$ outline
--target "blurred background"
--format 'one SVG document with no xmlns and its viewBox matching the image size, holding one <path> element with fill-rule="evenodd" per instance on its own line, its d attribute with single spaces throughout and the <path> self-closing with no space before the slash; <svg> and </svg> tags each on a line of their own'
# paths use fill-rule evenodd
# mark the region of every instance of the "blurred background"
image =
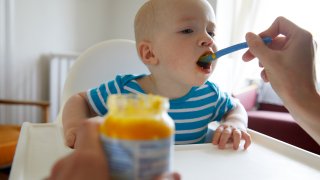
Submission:
<svg viewBox="0 0 320 180">
<path fill-rule="evenodd" d="M 59 110 L 60 92 L 63 87 L 64 80 L 70 67 L 77 56 L 88 47 L 104 40 L 118 38 L 134 40 L 133 25 L 134 16 L 145 0 L 32 0 L 0 0 L 0 99 L 11 99 L 41 101 L 48 101 L 50 105 L 50 121 L 54 121 Z M 216 12 L 217 26 L 216 40 L 220 49 L 244 41 L 245 33 L 249 31 L 258 33 L 269 27 L 276 17 L 284 16 L 313 33 L 315 39 L 319 42 L 320 34 L 320 25 L 316 19 L 320 16 L 320 12 L 315 0 L 306 0 L 302 1 L 294 0 L 270 0 L 266 1 L 258 0 L 209 0 Z M 241 57 L 244 51 L 240 51 L 221 58 L 215 71 L 210 79 L 215 82 L 224 90 L 231 93 L 251 84 L 260 82 L 260 71 L 257 60 L 247 63 L 242 62 Z M 18 106 L 10 107 L 0 105 L 0 123 L 21 124 L 23 120 L 34 122 L 41 122 L 41 113 L 37 108 L 31 107 L 26 108 Z M 316 66 L 319 67 L 319 59 Z"/>
</svg>

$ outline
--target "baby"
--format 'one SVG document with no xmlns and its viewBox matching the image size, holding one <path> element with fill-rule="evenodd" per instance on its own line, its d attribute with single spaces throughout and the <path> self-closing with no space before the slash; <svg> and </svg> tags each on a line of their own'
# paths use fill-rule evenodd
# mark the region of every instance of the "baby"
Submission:
<svg viewBox="0 0 320 180">
<path fill-rule="evenodd" d="M 212 143 L 223 149 L 228 142 L 233 142 L 233 149 L 238 149 L 241 139 L 245 140 L 244 146 L 246 150 L 252 141 L 246 130 L 247 124 L 247 115 L 242 105 L 227 94 L 220 91 L 216 85 L 208 80 L 216 65 L 217 61 L 209 63 L 199 63 L 198 59 L 202 56 L 217 50 L 214 38 L 216 25 L 214 11 L 210 4 L 205 0 L 150 0 L 141 7 L 136 16 L 134 25 L 137 51 L 140 58 L 150 71 L 149 75 L 119 75 L 112 80 L 97 87 L 73 96 L 66 103 L 62 118 L 67 145 L 71 147 L 77 147 L 76 133 L 80 122 L 99 115 L 104 116 L 108 111 L 106 102 L 110 94 L 126 94 L 130 93 L 155 94 L 168 97 L 170 101 L 170 108 L 168 112 L 174 121 L 176 129 L 175 136 L 175 144 L 183 144 L 204 143 L 209 123 L 213 121 L 221 121 L 221 125 L 217 128 L 213 137 Z"/>
</svg>

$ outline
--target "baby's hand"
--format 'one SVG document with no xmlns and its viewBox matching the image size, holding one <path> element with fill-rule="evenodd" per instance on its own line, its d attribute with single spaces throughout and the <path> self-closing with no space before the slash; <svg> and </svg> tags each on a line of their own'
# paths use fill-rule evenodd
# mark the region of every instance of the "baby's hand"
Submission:
<svg viewBox="0 0 320 180">
<path fill-rule="evenodd" d="M 221 149 L 224 149 L 226 145 L 229 141 L 233 142 L 233 149 L 236 150 L 239 148 L 240 140 L 243 139 L 245 140 L 244 149 L 246 149 L 250 146 L 251 142 L 251 136 L 247 132 L 245 129 L 242 129 L 236 128 L 232 126 L 224 124 L 222 124 L 216 129 L 214 134 L 212 143 L 215 145 L 219 145 L 217 146 Z"/>
<path fill-rule="evenodd" d="M 67 130 L 66 130 L 64 135 L 65 137 L 65 143 L 68 147 L 73 148 L 75 147 L 76 137 L 77 129 L 79 128 L 73 127 L 75 128 L 71 128 Z"/>
<path fill-rule="evenodd" d="M 79 134 L 82 134 L 77 131 L 81 131 L 81 128 L 78 128 L 84 125 L 81 125 L 86 123 L 86 121 L 90 121 L 101 124 L 99 123 L 103 122 L 104 118 L 102 117 L 97 117 L 99 116 L 95 117 L 89 118 L 79 122 L 76 126 L 75 124 L 74 126 L 67 129 L 65 129 L 64 134 L 65 140 L 65 144 L 71 148 L 77 148 L 78 144 L 77 143 L 81 137 L 76 136 Z"/>
</svg>

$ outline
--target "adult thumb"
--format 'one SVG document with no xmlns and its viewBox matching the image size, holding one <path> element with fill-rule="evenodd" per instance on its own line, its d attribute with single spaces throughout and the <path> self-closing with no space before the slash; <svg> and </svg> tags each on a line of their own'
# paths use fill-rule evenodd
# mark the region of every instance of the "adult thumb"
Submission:
<svg viewBox="0 0 320 180">
<path fill-rule="evenodd" d="M 249 47 L 249 50 L 252 54 L 253 55 L 258 58 L 258 59 L 263 61 L 264 58 L 268 56 L 269 53 L 270 55 L 270 50 L 265 44 L 261 38 L 261 37 L 253 33 L 250 32 L 246 34 L 246 40 Z"/>
</svg>

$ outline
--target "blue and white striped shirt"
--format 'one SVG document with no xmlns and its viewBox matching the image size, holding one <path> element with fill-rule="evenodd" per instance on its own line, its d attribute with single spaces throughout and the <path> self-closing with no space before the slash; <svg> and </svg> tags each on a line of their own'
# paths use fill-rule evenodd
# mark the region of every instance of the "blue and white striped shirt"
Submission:
<svg viewBox="0 0 320 180">
<path fill-rule="evenodd" d="M 207 131 L 207 126 L 210 121 L 221 121 L 224 115 L 229 111 L 235 107 L 231 97 L 227 94 L 220 91 L 218 87 L 214 83 L 206 82 L 205 84 L 199 87 L 194 87 L 183 97 L 169 100 L 170 106 L 168 113 L 174 121 L 176 130 L 175 133 L 175 140 L 176 144 L 185 144 L 204 143 Z M 95 112 L 101 116 L 104 116 L 108 111 L 106 104 L 109 94 L 123 94 L 136 93 L 146 94 L 137 82 L 136 79 L 143 77 L 144 75 L 135 76 L 133 75 L 126 75 L 122 76 L 118 75 L 114 80 L 100 85 L 99 87 L 88 90 L 87 95 L 90 103 Z"/>
</svg>

